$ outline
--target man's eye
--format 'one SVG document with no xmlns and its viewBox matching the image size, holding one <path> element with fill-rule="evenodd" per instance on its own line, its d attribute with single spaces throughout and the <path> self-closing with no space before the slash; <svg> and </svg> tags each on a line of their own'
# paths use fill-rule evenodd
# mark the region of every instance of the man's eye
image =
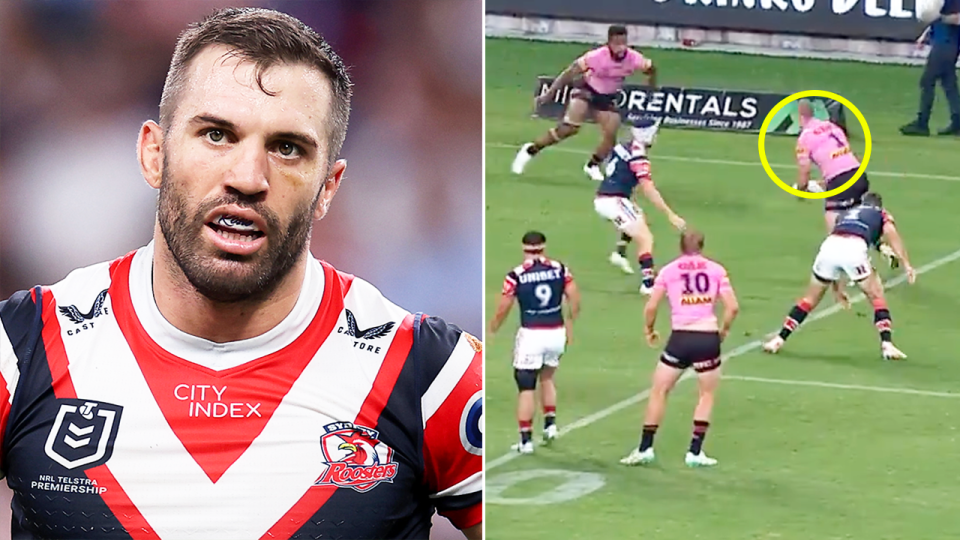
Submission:
<svg viewBox="0 0 960 540">
<path fill-rule="evenodd" d="M 223 131 L 216 129 L 212 129 L 207 132 L 207 138 L 213 142 L 222 142 L 225 138 L 225 134 Z"/>
<path fill-rule="evenodd" d="M 281 142 L 278 146 L 278 150 L 280 154 L 286 157 L 290 157 L 295 155 L 299 155 L 299 148 L 295 145 L 291 143 L 287 142 Z"/>
</svg>

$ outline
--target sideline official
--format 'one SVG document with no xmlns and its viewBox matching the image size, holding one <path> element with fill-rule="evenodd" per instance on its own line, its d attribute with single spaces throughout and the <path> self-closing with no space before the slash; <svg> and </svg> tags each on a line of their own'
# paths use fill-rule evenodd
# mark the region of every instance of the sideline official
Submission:
<svg viewBox="0 0 960 540">
<path fill-rule="evenodd" d="M 928 27 L 917 41 L 921 44 L 929 36 L 931 47 L 920 81 L 921 94 L 919 111 L 916 120 L 900 128 L 901 134 L 915 136 L 929 136 L 929 119 L 934 101 L 936 81 L 940 80 L 949 105 L 951 117 L 949 126 L 939 132 L 940 135 L 960 135 L 960 93 L 957 81 L 956 64 L 960 50 L 960 0 L 946 0 L 940 12 L 941 16 Z"/>
</svg>

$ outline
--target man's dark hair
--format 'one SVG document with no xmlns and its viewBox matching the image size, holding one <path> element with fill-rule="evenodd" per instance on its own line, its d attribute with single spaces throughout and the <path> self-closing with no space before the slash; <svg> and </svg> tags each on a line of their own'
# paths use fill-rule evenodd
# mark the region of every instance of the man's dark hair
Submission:
<svg viewBox="0 0 960 540">
<path fill-rule="evenodd" d="M 881 208 L 883 207 L 882 198 L 878 193 L 872 192 L 868 192 L 863 196 L 862 200 L 863 204 L 867 205 L 874 206 Z"/>
<path fill-rule="evenodd" d="M 622 25 L 611 25 L 608 29 L 608 41 L 618 36 L 627 36 L 628 32 L 626 27 Z"/>
<path fill-rule="evenodd" d="M 538 252 L 542 251 L 546 242 L 546 238 L 544 234 L 538 231 L 529 231 L 522 237 L 522 243 L 524 247 L 524 251 L 533 252 Z M 527 249 L 532 248 L 534 249 Z"/>
<path fill-rule="evenodd" d="M 345 137 L 349 116 L 352 92 L 350 80 L 342 60 L 319 34 L 294 17 L 276 11 L 256 8 L 225 8 L 215 12 L 199 22 L 191 24 L 179 37 L 164 86 L 160 106 L 160 125 L 164 132 L 168 133 L 183 88 L 190 61 L 209 45 L 223 45 L 231 49 L 230 54 L 256 63 L 256 80 L 260 90 L 271 96 L 276 95 L 263 86 L 262 77 L 266 70 L 276 64 L 304 64 L 320 71 L 330 80 L 332 94 L 332 121 L 330 125 L 328 158 L 331 162 L 339 154 Z"/>
</svg>

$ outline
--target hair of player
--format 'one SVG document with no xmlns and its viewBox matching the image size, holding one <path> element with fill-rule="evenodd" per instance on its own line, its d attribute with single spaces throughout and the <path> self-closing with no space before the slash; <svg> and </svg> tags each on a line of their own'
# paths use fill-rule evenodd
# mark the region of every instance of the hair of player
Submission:
<svg viewBox="0 0 960 540">
<path fill-rule="evenodd" d="M 805 99 L 801 99 L 798 103 L 798 112 L 801 116 L 810 117 L 813 115 L 813 110 L 810 101 Z"/>
<path fill-rule="evenodd" d="M 529 231 L 522 236 L 522 241 L 524 252 L 531 253 L 540 253 L 544 250 L 546 242 L 546 238 L 544 234 L 538 231 Z"/>
<path fill-rule="evenodd" d="M 874 206 L 881 208 L 883 207 L 882 198 L 879 193 L 872 192 L 868 192 L 863 196 L 862 200 L 864 204 Z"/>
<path fill-rule="evenodd" d="M 622 25 L 611 25 L 608 29 L 608 41 L 612 40 L 614 37 L 621 36 L 628 36 L 627 28 Z"/>
<path fill-rule="evenodd" d="M 705 243 L 705 238 L 703 234 L 695 230 L 689 229 L 681 233 L 680 242 L 680 249 L 683 254 L 694 254 L 702 251 Z"/>
<path fill-rule="evenodd" d="M 341 150 L 345 137 L 349 118 L 352 87 L 347 70 L 342 60 L 320 34 L 292 16 L 272 10 L 257 8 L 224 8 L 187 27 L 179 36 L 165 82 L 160 103 L 160 125 L 165 135 L 170 129 L 180 96 L 185 85 L 190 61 L 209 45 L 224 45 L 231 49 L 230 54 L 256 63 L 256 81 L 261 91 L 270 96 L 276 95 L 264 87 L 262 79 L 265 70 L 277 64 L 304 64 L 318 70 L 329 79 L 333 93 L 332 106 L 333 118 L 328 132 L 329 138 L 328 159 L 332 163 Z"/>
</svg>

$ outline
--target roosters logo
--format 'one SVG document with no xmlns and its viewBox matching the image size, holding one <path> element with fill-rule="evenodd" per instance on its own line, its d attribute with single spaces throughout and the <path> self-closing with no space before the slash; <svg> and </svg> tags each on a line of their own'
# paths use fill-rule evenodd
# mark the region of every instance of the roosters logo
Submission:
<svg viewBox="0 0 960 540">
<path fill-rule="evenodd" d="M 348 487 L 362 493 L 371 490 L 382 482 L 392 482 L 397 473 L 398 464 L 393 460 L 393 450 L 379 440 L 377 431 L 347 422 L 337 422 L 325 426 L 326 433 L 321 436 L 321 447 L 326 465 L 326 469 L 320 476 L 314 485 L 334 485 L 340 487 Z"/>
</svg>

